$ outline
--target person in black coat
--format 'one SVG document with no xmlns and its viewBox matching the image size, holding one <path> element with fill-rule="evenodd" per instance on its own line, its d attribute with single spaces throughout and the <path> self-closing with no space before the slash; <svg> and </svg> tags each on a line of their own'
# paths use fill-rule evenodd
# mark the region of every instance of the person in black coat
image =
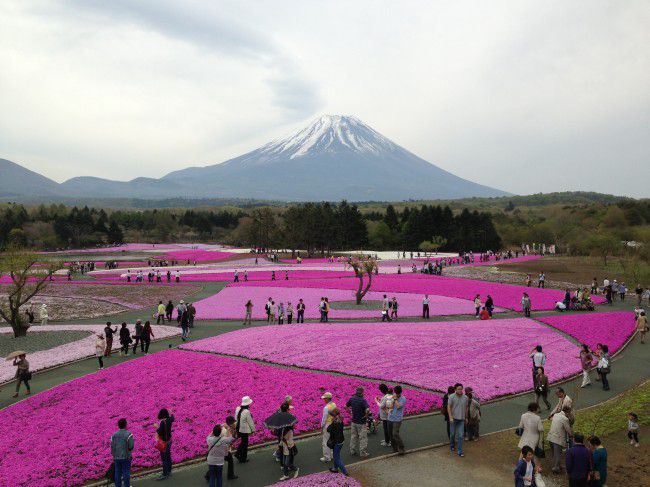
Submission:
<svg viewBox="0 0 650 487">
<path fill-rule="evenodd" d="M 121 348 L 120 354 L 128 356 L 129 348 L 130 343 L 132 342 L 131 335 L 126 322 L 123 322 L 119 331 L 119 333 Z"/>
<path fill-rule="evenodd" d="M 172 465 L 171 455 L 172 433 L 172 424 L 174 421 L 174 416 L 169 414 L 167 409 L 164 408 L 159 411 L 158 418 L 160 421 L 159 425 L 156 431 L 159 438 L 166 443 L 165 449 L 161 451 L 162 473 L 158 480 L 163 480 L 167 478 L 171 475 Z"/>
</svg>

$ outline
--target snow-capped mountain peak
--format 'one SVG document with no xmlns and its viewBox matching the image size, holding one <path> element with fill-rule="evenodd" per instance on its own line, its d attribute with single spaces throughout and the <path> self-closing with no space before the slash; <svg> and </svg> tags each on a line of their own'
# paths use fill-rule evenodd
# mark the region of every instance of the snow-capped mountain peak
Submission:
<svg viewBox="0 0 650 487">
<path fill-rule="evenodd" d="M 351 151 L 376 155 L 386 151 L 391 152 L 399 148 L 388 139 L 377 132 L 357 118 L 352 116 L 336 115 L 323 115 L 313 121 L 306 127 L 285 138 L 274 140 L 260 149 L 260 153 L 267 157 L 283 156 L 292 159 L 324 153 L 334 153 L 344 151 Z"/>
</svg>

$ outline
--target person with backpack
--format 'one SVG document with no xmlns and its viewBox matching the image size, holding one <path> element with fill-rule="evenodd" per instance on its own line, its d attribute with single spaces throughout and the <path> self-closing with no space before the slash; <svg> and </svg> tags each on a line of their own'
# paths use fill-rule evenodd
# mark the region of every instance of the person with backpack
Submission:
<svg viewBox="0 0 650 487">
<path fill-rule="evenodd" d="M 299 468 L 294 465 L 294 460 L 298 451 L 294 441 L 294 435 L 293 426 L 290 426 L 283 429 L 281 438 L 283 458 L 282 462 L 283 468 L 283 476 L 279 479 L 282 481 L 287 480 L 292 477 L 295 478 L 299 475 Z"/>
<path fill-rule="evenodd" d="M 335 473 L 340 472 L 347 476 L 349 475 L 345 466 L 345 465 L 341 459 L 341 452 L 344 442 L 344 425 L 338 408 L 334 408 L 331 412 L 332 420 L 331 424 L 327 427 L 327 431 L 329 434 L 328 446 L 331 446 L 333 453 L 334 466 L 329 471 Z"/>
<path fill-rule="evenodd" d="M 223 468 L 226 455 L 228 454 L 230 445 L 233 441 L 233 437 L 229 435 L 228 431 L 219 424 L 214 426 L 211 434 L 207 438 L 208 451 L 207 458 L 207 462 L 209 470 L 209 487 L 222 487 L 222 482 Z"/>
<path fill-rule="evenodd" d="M 134 438 L 132 433 L 127 430 L 127 421 L 124 417 L 118 420 L 118 430 L 111 437 L 111 452 L 113 460 L 114 470 L 113 476 L 116 487 L 130 487 L 130 482 L 132 452 L 134 448 Z"/>
</svg>

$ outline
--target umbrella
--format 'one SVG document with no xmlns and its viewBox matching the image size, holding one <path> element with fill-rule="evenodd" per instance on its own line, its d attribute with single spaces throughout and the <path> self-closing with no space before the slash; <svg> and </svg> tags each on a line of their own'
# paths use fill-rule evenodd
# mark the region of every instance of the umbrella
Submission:
<svg viewBox="0 0 650 487">
<path fill-rule="evenodd" d="M 264 422 L 265 427 L 272 430 L 281 429 L 287 427 L 292 426 L 298 422 L 297 418 L 293 415 L 287 412 L 279 411 L 270 416 Z"/>
<path fill-rule="evenodd" d="M 27 352 L 20 350 L 10 353 L 6 358 L 6 361 L 9 361 L 14 359 L 15 358 L 20 356 L 21 355 L 26 355 L 27 353 Z"/>
</svg>

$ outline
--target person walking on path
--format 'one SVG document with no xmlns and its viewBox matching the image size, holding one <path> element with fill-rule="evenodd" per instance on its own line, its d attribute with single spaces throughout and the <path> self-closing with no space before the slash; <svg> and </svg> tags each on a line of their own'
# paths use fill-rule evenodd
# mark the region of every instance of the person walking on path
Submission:
<svg viewBox="0 0 650 487">
<path fill-rule="evenodd" d="M 322 443 L 322 456 L 319 461 L 326 463 L 332 461 L 332 449 L 329 445 L 329 433 L 327 429 L 332 422 L 333 418 L 330 413 L 336 408 L 336 404 L 332 400 L 332 394 L 329 392 L 325 392 L 321 397 L 325 404 L 323 408 L 321 421 Z"/>
<path fill-rule="evenodd" d="M 180 324 L 182 332 L 181 336 L 182 340 L 182 341 L 186 341 L 189 335 L 189 314 L 186 307 L 181 311 L 180 320 Z"/>
<path fill-rule="evenodd" d="M 534 451 L 538 448 L 542 448 L 543 442 L 544 425 L 539 415 L 539 407 L 537 403 L 533 402 L 528 404 L 527 412 L 523 413 L 518 426 L 521 436 L 518 444 L 518 448 L 529 447 Z"/>
<path fill-rule="evenodd" d="M 636 320 L 636 329 L 639 335 L 641 344 L 645 344 L 645 336 L 648 331 L 650 331 L 645 311 L 641 311 L 638 316 Z"/>
<path fill-rule="evenodd" d="M 245 318 L 243 324 L 244 325 L 251 325 L 252 323 L 252 313 L 254 305 L 253 304 L 251 300 L 250 299 L 246 302 L 245 307 Z"/>
<path fill-rule="evenodd" d="M 350 398 L 346 404 L 346 409 L 351 415 L 350 436 L 351 434 L 350 445 L 350 452 L 351 456 L 358 455 L 365 458 L 369 456 L 367 449 L 368 442 L 366 421 L 371 408 L 364 397 L 364 391 L 363 387 L 357 387 L 355 395 Z"/>
<path fill-rule="evenodd" d="M 379 409 L 379 417 L 382 423 L 384 438 L 380 443 L 381 446 L 390 446 L 391 444 L 390 432 L 388 426 L 388 412 L 392 407 L 392 400 L 393 394 L 387 385 L 383 383 L 379 385 L 379 390 L 384 395 L 380 398 L 375 396 L 375 402 Z"/>
<path fill-rule="evenodd" d="M 474 395 L 472 387 L 467 387 L 465 391 L 468 399 L 468 406 L 466 424 L 466 434 L 468 441 L 478 441 L 479 436 L 481 416 L 480 403 L 478 397 Z"/>
<path fill-rule="evenodd" d="M 143 330 L 143 326 L 141 320 L 137 320 L 135 324 L 135 329 L 133 349 L 133 355 L 137 355 L 137 348 L 139 344 L 140 346 L 141 352 L 145 353 L 144 352 L 144 344 L 142 340 Z"/>
<path fill-rule="evenodd" d="M 305 305 L 302 298 L 300 298 L 298 303 L 296 307 L 297 313 L 297 323 L 304 323 L 304 319 Z"/>
<path fill-rule="evenodd" d="M 515 487 L 537 487 L 535 475 L 541 471 L 541 468 L 536 466 L 534 459 L 534 452 L 532 448 L 526 445 L 521 448 L 521 456 L 514 471 Z"/>
<path fill-rule="evenodd" d="M 111 323 L 110 321 L 105 324 L 104 333 L 106 340 L 106 345 L 105 350 L 104 357 L 109 357 L 112 351 L 113 335 L 118 332 L 118 327 L 111 328 Z"/>
<path fill-rule="evenodd" d="M 548 376 L 545 375 L 545 371 L 544 367 L 540 367 L 537 371 L 534 384 L 536 400 L 536 404 L 538 404 L 541 397 L 548 411 L 552 407 L 548 400 L 549 382 Z"/>
<path fill-rule="evenodd" d="M 164 301 L 160 300 L 157 309 L 157 320 L 156 324 L 164 324 L 165 320 L 166 312 L 166 307 L 163 302 Z"/>
<path fill-rule="evenodd" d="M 443 417 L 446 423 L 446 430 L 448 438 L 450 438 L 450 419 L 448 407 L 448 401 L 450 396 L 456 392 L 454 386 L 449 386 L 446 394 L 443 395 L 441 411 Z"/>
<path fill-rule="evenodd" d="M 462 384 L 458 383 L 455 386 L 455 393 L 451 395 L 448 400 L 448 412 L 450 419 L 450 451 L 454 452 L 457 444 L 457 452 L 460 457 L 464 457 L 463 448 L 464 430 L 468 404 L 468 398 L 464 393 Z"/>
<path fill-rule="evenodd" d="M 479 294 L 477 294 L 474 299 L 475 315 L 476 318 L 479 318 L 480 311 L 482 304 L 481 299 Z"/>
<path fill-rule="evenodd" d="M 396 297 L 393 297 L 391 303 L 390 302 L 390 307 L 391 313 L 390 311 L 390 316 L 392 320 L 397 321 L 398 319 L 398 303 Z"/>
<path fill-rule="evenodd" d="M 639 445 L 639 441 L 638 434 L 639 430 L 638 415 L 631 411 L 628 415 L 628 437 L 630 440 L 630 444 L 636 447 L 640 446 Z"/>
<path fill-rule="evenodd" d="M 95 343 L 95 354 L 98 360 L 99 366 L 99 370 L 102 370 L 104 367 L 103 359 L 106 349 L 106 342 L 102 334 L 98 334 Z"/>
<path fill-rule="evenodd" d="M 151 339 L 154 338 L 154 335 L 150 321 L 147 320 L 144 325 L 142 332 L 141 339 L 144 346 L 144 352 L 147 356 L 150 347 Z"/>
<path fill-rule="evenodd" d="M 132 433 L 127 430 L 127 421 L 124 417 L 117 421 L 118 429 L 111 437 L 111 452 L 114 464 L 114 479 L 116 487 L 130 487 L 131 464 L 132 456 L 132 452 L 134 448 L 134 438 Z"/>
<path fill-rule="evenodd" d="M 578 358 L 580 359 L 581 363 L 583 378 L 581 386 L 583 388 L 587 386 L 591 385 L 589 373 L 592 366 L 593 359 L 593 355 L 588 345 L 586 344 L 582 344 L 582 348 Z"/>
<path fill-rule="evenodd" d="M 16 384 L 15 393 L 12 397 L 18 397 L 21 383 L 25 383 L 26 390 L 25 395 L 31 394 L 31 391 L 29 383 L 32 375 L 29 369 L 29 363 L 26 358 L 26 354 L 22 354 L 13 359 L 13 366 L 16 366 L 17 368 L 15 376 L 16 380 Z"/>
<path fill-rule="evenodd" d="M 287 324 L 292 324 L 293 318 L 293 312 L 294 314 L 293 306 L 291 301 L 287 302 L 286 311 Z"/>
<path fill-rule="evenodd" d="M 545 281 L 546 277 L 544 273 L 545 272 L 540 272 L 540 273 L 538 277 L 538 288 L 545 288 Z"/>
<path fill-rule="evenodd" d="M 494 302 L 492 297 L 488 293 L 487 298 L 485 304 L 485 308 L 488 312 L 490 317 L 492 317 L 494 308 Z"/>
<path fill-rule="evenodd" d="M 591 451 L 584 445 L 584 436 L 576 432 L 573 437 L 574 445 L 566 451 L 565 460 L 566 468 L 570 487 L 587 487 L 590 479 L 593 468 L 593 459 Z"/>
<path fill-rule="evenodd" d="M 531 316 L 531 301 L 529 296 L 528 293 L 523 293 L 522 299 L 521 300 L 521 304 L 523 312 L 526 318 Z"/>
<path fill-rule="evenodd" d="M 394 387 L 393 402 L 393 406 L 388 415 L 389 428 L 391 432 L 391 444 L 393 451 L 401 455 L 405 455 L 405 446 L 400 433 L 404 412 L 404 408 L 406 403 L 406 399 L 402 394 L 402 387 L 398 385 Z"/>
<path fill-rule="evenodd" d="M 238 448 L 234 456 L 237 458 L 240 463 L 246 463 L 248 460 L 247 456 L 248 454 L 249 436 L 255 432 L 255 424 L 250 410 L 250 406 L 253 401 L 249 396 L 244 396 L 241 401 L 241 405 L 237 407 L 235 412 L 236 422 L 236 426 L 235 430 L 240 441 Z"/>
<path fill-rule="evenodd" d="M 328 444 L 332 446 L 334 465 L 330 470 L 332 473 L 340 472 L 347 476 L 349 475 L 345 466 L 341 458 L 341 453 L 344 442 L 344 425 L 338 408 L 334 408 L 331 413 L 332 418 L 332 422 L 327 429 L 330 438 Z"/>
<path fill-rule="evenodd" d="M 129 352 L 129 346 L 132 341 L 131 335 L 126 323 L 127 322 L 123 322 L 119 331 L 119 335 L 120 341 L 121 346 L 120 355 L 128 356 Z"/>
<path fill-rule="evenodd" d="M 159 411 L 158 416 L 159 423 L 156 432 L 158 437 L 157 446 L 161 454 L 162 472 L 158 480 L 165 480 L 171 475 L 172 467 L 171 451 L 172 439 L 172 425 L 174 421 L 174 416 L 169 414 L 168 410 L 164 408 Z"/>
<path fill-rule="evenodd" d="M 188 321 L 189 328 L 194 328 L 194 321 L 196 313 L 196 309 L 193 304 L 191 302 L 187 305 Z"/>
<path fill-rule="evenodd" d="M 556 395 L 558 399 L 558 402 L 553 410 L 549 416 L 549 420 L 553 415 L 562 411 L 567 407 L 572 408 L 572 400 L 566 393 L 562 387 L 558 387 L 556 391 Z"/>
<path fill-rule="evenodd" d="M 607 391 L 610 390 L 609 382 L 607 377 L 611 371 L 611 360 L 608 351 L 608 345 L 602 344 L 601 351 L 597 366 L 597 371 L 601 379 L 602 383 L 603 390 Z"/>
<path fill-rule="evenodd" d="M 282 481 L 287 480 L 292 477 L 295 478 L 299 475 L 299 468 L 294 466 L 294 459 L 297 452 L 297 448 L 294 441 L 294 435 L 293 426 L 290 426 L 283 429 L 281 439 L 281 443 L 283 455 L 283 459 L 282 463 L 283 469 L 283 476 L 279 479 Z"/>
<path fill-rule="evenodd" d="M 428 319 L 430 310 L 429 309 L 429 300 L 430 302 L 428 295 L 425 295 L 422 301 L 422 305 L 423 309 L 422 316 L 423 319 Z"/>
<path fill-rule="evenodd" d="M 596 436 L 591 436 L 588 441 L 590 450 L 592 451 L 593 465 L 592 479 L 593 487 L 606 487 L 607 477 L 607 449 L 601 444 L 601 440 Z"/>
<path fill-rule="evenodd" d="M 641 307 L 642 303 L 643 294 L 644 290 L 640 284 L 637 284 L 636 288 L 635 289 L 635 293 L 637 300 L 637 307 Z"/>
<path fill-rule="evenodd" d="M 206 439 L 208 447 L 207 462 L 209 470 L 209 487 L 222 487 L 223 469 L 225 458 L 228 453 L 229 447 L 233 440 L 232 436 L 227 434 L 227 430 L 218 424 L 214 426 L 211 434 Z"/>
<path fill-rule="evenodd" d="M 569 418 L 566 414 L 571 412 L 571 408 L 567 406 L 552 416 L 551 424 L 547 438 L 552 451 L 553 459 L 553 464 L 552 471 L 555 473 L 560 473 L 561 469 L 561 464 L 562 450 L 567 446 L 567 437 L 572 437 L 572 431 Z"/>
<path fill-rule="evenodd" d="M 529 355 L 530 358 L 532 358 L 533 365 L 532 370 L 533 383 L 535 382 L 535 378 L 537 374 L 537 370 L 540 368 L 545 368 L 546 364 L 546 356 L 543 352 L 542 345 L 538 345 L 533 348 Z"/>
<path fill-rule="evenodd" d="M 169 323 L 171 323 L 173 315 L 174 307 L 173 303 L 170 299 L 165 307 L 165 315 L 168 322 Z"/>
</svg>

